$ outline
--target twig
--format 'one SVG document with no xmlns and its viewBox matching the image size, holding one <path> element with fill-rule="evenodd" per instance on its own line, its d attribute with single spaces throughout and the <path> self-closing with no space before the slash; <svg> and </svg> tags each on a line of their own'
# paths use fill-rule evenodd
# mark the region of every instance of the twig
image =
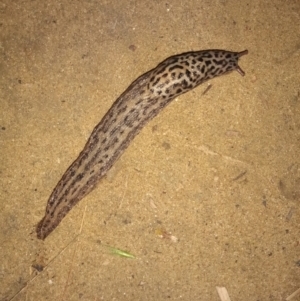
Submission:
<svg viewBox="0 0 300 301">
<path fill-rule="evenodd" d="M 221 300 L 222 301 L 231 301 L 231 300 L 228 293 L 227 289 L 224 287 L 216 287 L 218 294 Z"/>
<path fill-rule="evenodd" d="M 293 298 L 300 294 L 300 288 L 296 290 L 296 291 L 286 298 L 286 301 L 292 300 Z"/>
</svg>

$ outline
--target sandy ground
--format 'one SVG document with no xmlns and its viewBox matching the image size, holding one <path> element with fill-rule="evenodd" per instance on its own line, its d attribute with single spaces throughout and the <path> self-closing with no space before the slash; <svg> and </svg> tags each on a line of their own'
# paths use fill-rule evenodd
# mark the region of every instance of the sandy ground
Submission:
<svg viewBox="0 0 300 301">
<path fill-rule="evenodd" d="M 284 300 L 300 287 L 300 156 L 300 1 L 233 1 L 114 1 L 53 1 L 5 0 L 0 3 L 1 104 L 0 121 L 1 156 L 0 227 L 0 300 L 220 300 L 215 286 L 226 286 L 232 301 Z M 240 65 L 247 74 L 244 78 L 236 72 L 213 80 L 178 98 L 146 126 L 98 187 L 75 207 L 52 234 L 44 242 L 36 239 L 35 226 L 44 214 L 48 197 L 64 172 L 82 149 L 92 130 L 116 99 L 135 78 L 152 68 L 168 56 L 182 52 L 214 48 L 236 51 L 249 50 L 249 54 L 240 59 Z M 108 246 L 127 251 L 134 255 L 134 259 L 114 255 Z M 300 300 L 300 295 L 291 300 Z"/>
</svg>

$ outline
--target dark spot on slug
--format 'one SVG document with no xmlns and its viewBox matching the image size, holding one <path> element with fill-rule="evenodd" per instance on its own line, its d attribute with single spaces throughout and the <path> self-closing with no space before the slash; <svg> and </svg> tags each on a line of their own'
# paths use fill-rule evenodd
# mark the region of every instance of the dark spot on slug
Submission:
<svg viewBox="0 0 300 301">
<path fill-rule="evenodd" d="M 128 106 L 124 106 L 124 107 L 118 110 L 117 115 L 118 116 L 126 111 L 127 107 Z"/>
<path fill-rule="evenodd" d="M 189 70 L 186 70 L 186 75 L 189 79 L 191 81 L 192 80 L 191 73 Z"/>
<path fill-rule="evenodd" d="M 160 77 L 157 77 L 157 78 L 153 84 L 153 86 L 158 85 L 156 84 L 160 81 Z"/>
<path fill-rule="evenodd" d="M 184 79 L 184 81 L 183 79 L 181 83 L 183 88 L 186 88 L 188 86 L 188 82 Z"/>
</svg>

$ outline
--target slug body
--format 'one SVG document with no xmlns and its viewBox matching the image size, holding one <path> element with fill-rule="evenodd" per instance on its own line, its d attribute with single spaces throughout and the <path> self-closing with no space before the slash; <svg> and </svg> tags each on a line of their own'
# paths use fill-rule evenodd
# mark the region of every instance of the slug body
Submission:
<svg viewBox="0 0 300 301">
<path fill-rule="evenodd" d="M 118 98 L 93 131 L 81 153 L 64 174 L 53 191 L 48 201 L 45 215 L 38 225 L 36 230 L 38 239 L 44 239 L 52 232 L 71 209 L 85 196 L 94 189 L 99 180 L 103 177 L 125 150 L 134 137 L 138 134 L 145 124 L 153 118 L 169 103 L 178 96 L 189 91 L 204 82 L 217 76 L 236 70 L 243 76 L 243 71 L 238 65 L 238 59 L 249 52 L 247 50 L 240 52 L 232 52 L 221 50 L 203 50 L 205 51 L 189 52 L 169 57 L 156 67 L 137 78 Z"/>
</svg>

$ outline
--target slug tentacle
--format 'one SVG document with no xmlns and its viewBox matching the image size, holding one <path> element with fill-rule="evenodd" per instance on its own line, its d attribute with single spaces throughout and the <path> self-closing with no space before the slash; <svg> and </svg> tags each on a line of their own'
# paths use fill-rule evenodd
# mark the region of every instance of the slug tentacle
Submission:
<svg viewBox="0 0 300 301">
<path fill-rule="evenodd" d="M 239 58 L 244 55 L 248 54 L 248 50 L 244 50 L 244 51 L 237 53 L 238 58 Z M 238 63 L 236 69 L 243 77 L 245 74 L 245 73 L 240 67 L 239 65 L 238 67 Z"/>
<path fill-rule="evenodd" d="M 239 58 L 248 53 L 247 49 L 241 52 L 231 52 L 223 50 L 203 50 L 205 51 L 189 52 L 169 57 L 156 67 L 139 77 L 122 93 L 92 132 L 84 148 L 77 158 L 66 171 L 54 189 L 48 201 L 45 215 L 37 226 L 37 235 L 38 239 L 44 239 L 54 230 L 69 211 L 86 195 L 93 190 L 96 185 L 122 154 L 135 136 L 139 133 L 143 126 L 153 118 L 169 103 L 176 97 L 192 89 L 210 79 L 227 73 L 236 69 L 243 76 L 244 72 L 238 65 Z"/>
</svg>

